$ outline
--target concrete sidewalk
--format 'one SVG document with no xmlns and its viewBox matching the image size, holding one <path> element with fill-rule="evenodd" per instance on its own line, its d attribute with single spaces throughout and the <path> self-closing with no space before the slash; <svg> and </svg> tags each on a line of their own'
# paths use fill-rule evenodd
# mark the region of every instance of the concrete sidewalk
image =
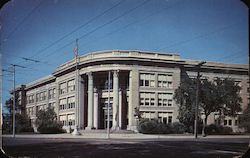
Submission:
<svg viewBox="0 0 250 158">
<path fill-rule="evenodd" d="M 111 133 L 110 135 L 110 139 L 156 139 L 194 139 L 194 136 L 189 134 L 179 134 L 173 135 L 169 134 L 161 135 L 143 134 L 139 133 Z M 107 139 L 107 133 L 82 133 L 81 135 L 77 135 L 77 136 L 71 134 L 65 133 L 61 134 L 19 134 L 14 137 L 19 138 L 50 138 L 57 139 L 64 138 L 75 139 L 73 138 L 80 139 Z M 226 138 L 230 139 L 235 138 L 241 138 L 250 139 L 250 135 L 209 135 L 205 137 L 203 137 L 200 135 L 197 137 L 200 139 L 208 139 L 213 138 L 211 139 L 222 138 Z M 9 138 L 13 136 L 11 135 L 3 135 L 3 137 Z"/>
</svg>

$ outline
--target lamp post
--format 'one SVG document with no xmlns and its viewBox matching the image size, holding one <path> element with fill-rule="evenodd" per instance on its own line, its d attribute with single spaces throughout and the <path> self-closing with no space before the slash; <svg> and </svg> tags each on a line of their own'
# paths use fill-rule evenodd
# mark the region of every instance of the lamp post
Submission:
<svg viewBox="0 0 250 158">
<path fill-rule="evenodd" d="M 195 139 L 197 139 L 198 133 L 197 129 L 198 121 L 198 110 L 199 106 L 198 108 L 199 100 L 199 95 L 200 79 L 200 67 L 207 62 L 203 61 L 199 63 L 198 64 L 197 66 L 196 64 L 197 72 L 197 79 L 196 88 L 196 92 L 195 107 L 195 118 L 194 127 L 194 131 Z"/>
</svg>

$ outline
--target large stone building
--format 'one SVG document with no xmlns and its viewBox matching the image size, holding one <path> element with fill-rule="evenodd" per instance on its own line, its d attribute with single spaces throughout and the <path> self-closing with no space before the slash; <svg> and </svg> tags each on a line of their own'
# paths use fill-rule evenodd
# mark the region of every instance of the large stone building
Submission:
<svg viewBox="0 0 250 158">
<path fill-rule="evenodd" d="M 173 98 L 174 92 L 178 87 L 183 76 L 196 77 L 197 73 L 195 68 L 199 61 L 186 60 L 182 59 L 176 54 L 164 54 L 148 52 L 134 51 L 106 51 L 102 52 L 96 52 L 85 55 L 61 65 L 50 75 L 30 83 L 26 85 L 26 111 L 33 123 L 36 118 L 36 112 L 49 106 L 53 106 L 59 119 L 67 130 L 70 125 L 73 129 L 75 124 L 81 129 L 103 129 L 107 128 L 108 115 L 110 116 L 110 126 L 114 129 L 121 129 L 136 130 L 135 108 L 138 107 L 145 118 L 156 118 L 165 123 L 169 123 L 178 121 L 178 106 Z M 211 62 L 206 62 L 200 69 L 202 77 L 211 80 L 218 78 L 232 78 L 241 85 L 242 89 L 240 94 L 242 98 L 242 108 L 245 109 L 249 101 L 247 89 L 249 86 L 248 69 L 248 65 L 231 64 L 227 64 Z M 234 129 L 237 129 L 237 118 L 224 117 L 223 125 L 230 126 Z M 208 121 L 211 123 L 215 122 L 217 118 L 216 114 L 211 114 Z M 108 81 L 109 71 L 111 74 L 111 89 L 108 94 Z M 108 114 L 108 100 L 110 95 L 110 113 Z"/>
</svg>

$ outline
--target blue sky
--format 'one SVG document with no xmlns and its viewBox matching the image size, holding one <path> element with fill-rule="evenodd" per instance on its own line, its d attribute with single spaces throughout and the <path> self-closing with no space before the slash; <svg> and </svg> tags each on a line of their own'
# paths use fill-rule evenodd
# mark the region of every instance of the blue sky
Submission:
<svg viewBox="0 0 250 158">
<path fill-rule="evenodd" d="M 1 43 L 2 65 L 4 69 L 10 69 L 10 64 L 18 64 L 28 68 L 17 68 L 16 84 L 24 84 L 52 73 L 58 65 L 74 58 L 73 50 L 75 46 L 74 42 L 76 38 L 79 38 L 79 53 L 82 55 L 93 51 L 110 50 L 139 50 L 169 53 L 178 53 L 183 58 L 187 59 L 213 61 L 218 62 L 248 64 L 248 24 L 247 7 L 239 0 L 31 0 L 13 0 L 2 8 L 0 15 L 1 32 L 0 37 Z M 8 98 L 8 91 L 11 87 L 11 75 L 4 73 L 3 80 L 3 98 Z M 31 58 L 42 62 L 36 63 L 23 60 L 22 57 Z"/>
</svg>

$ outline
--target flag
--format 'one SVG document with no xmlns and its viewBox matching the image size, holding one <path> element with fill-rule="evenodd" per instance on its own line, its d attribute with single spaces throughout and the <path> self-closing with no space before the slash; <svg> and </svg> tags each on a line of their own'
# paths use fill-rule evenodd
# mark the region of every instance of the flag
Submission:
<svg viewBox="0 0 250 158">
<path fill-rule="evenodd" d="M 75 47 L 74 50 L 75 57 L 78 57 L 78 47 Z"/>
</svg>

